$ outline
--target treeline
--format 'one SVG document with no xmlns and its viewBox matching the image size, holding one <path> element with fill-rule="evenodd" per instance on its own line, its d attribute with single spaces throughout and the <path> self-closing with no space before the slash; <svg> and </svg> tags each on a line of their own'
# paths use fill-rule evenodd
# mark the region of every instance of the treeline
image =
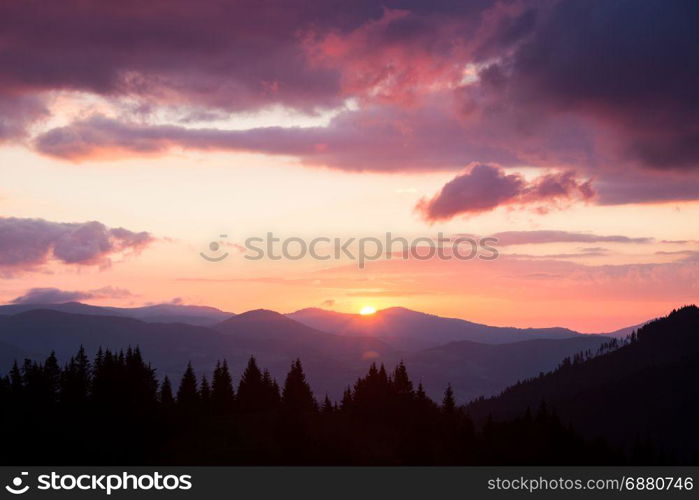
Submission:
<svg viewBox="0 0 699 500">
<path fill-rule="evenodd" d="M 462 407 L 457 406 L 449 386 L 439 404 L 427 397 L 421 385 L 414 386 L 403 362 L 389 372 L 382 366 L 372 365 L 367 374 L 345 390 L 342 401 L 316 400 L 298 359 L 293 363 L 282 387 L 251 357 L 236 386 L 226 361 L 219 362 L 211 375 L 196 375 L 190 363 L 176 388 L 167 377 L 159 381 L 153 368 L 144 361 L 138 348 L 116 353 L 100 350 L 91 362 L 83 348 L 62 367 L 53 354 L 42 363 L 27 360 L 20 367 L 16 362 L 9 374 L 0 380 L 0 431 L 3 444 L 0 453 L 2 464 L 37 464 L 218 465 L 313 464 L 319 465 L 594 464 L 622 463 L 627 459 L 600 441 L 588 442 L 563 423 L 545 405 L 506 422 L 487 421 L 477 428 Z"/>
<path fill-rule="evenodd" d="M 607 436 L 612 445 L 624 449 L 631 463 L 647 465 L 694 465 L 699 463 L 699 435 L 696 431 L 696 422 L 699 411 L 699 386 L 694 382 L 699 372 L 699 308 L 693 305 L 674 310 L 668 316 L 654 320 L 642 326 L 622 341 L 610 341 L 602 353 L 595 356 L 584 353 L 563 360 L 555 370 L 513 384 L 497 396 L 472 400 L 466 409 L 475 421 L 482 422 L 490 415 L 498 419 L 510 419 L 540 402 L 543 395 L 564 421 L 571 423 L 577 431 L 586 436 Z"/>
</svg>

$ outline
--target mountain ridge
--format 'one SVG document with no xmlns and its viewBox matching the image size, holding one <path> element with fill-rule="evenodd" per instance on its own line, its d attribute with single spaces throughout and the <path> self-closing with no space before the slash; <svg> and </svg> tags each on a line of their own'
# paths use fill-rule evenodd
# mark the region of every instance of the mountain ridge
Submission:
<svg viewBox="0 0 699 500">
<path fill-rule="evenodd" d="M 699 437 L 695 431 L 696 416 L 699 411 L 699 388 L 693 382 L 699 373 L 699 307 L 686 305 L 664 317 L 651 321 L 637 330 L 628 343 L 615 350 L 590 359 L 565 360 L 558 369 L 535 378 L 520 381 L 496 396 L 471 402 L 467 407 L 470 414 L 480 421 L 490 416 L 495 419 L 507 418 L 538 407 L 542 401 L 555 410 L 564 423 L 569 423 L 589 437 L 605 436 L 617 444 L 628 446 L 647 440 L 665 444 L 669 453 L 682 453 L 699 447 Z"/>
</svg>

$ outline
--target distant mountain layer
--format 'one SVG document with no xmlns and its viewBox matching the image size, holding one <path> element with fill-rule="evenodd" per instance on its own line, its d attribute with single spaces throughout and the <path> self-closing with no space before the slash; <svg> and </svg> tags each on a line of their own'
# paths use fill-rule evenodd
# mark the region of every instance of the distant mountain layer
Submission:
<svg viewBox="0 0 699 500">
<path fill-rule="evenodd" d="M 581 334 L 566 328 L 530 328 L 496 327 L 453 318 L 446 318 L 398 307 L 393 307 L 367 316 L 343 313 L 314 308 L 304 309 L 285 315 L 289 318 L 317 330 L 339 335 L 356 336 L 367 336 L 379 338 L 398 350 L 415 351 L 458 341 L 469 341 L 491 344 L 501 344 L 532 339 L 560 339 L 574 337 Z M 160 304 L 130 308 L 96 306 L 75 302 L 55 304 L 9 304 L 0 306 L 0 316 L 17 314 L 34 310 L 51 310 L 74 314 L 127 317 L 151 323 L 183 323 L 191 325 L 212 327 L 236 315 L 213 307 L 178 304 Z M 617 337 L 625 337 L 641 325 L 637 325 L 602 335 Z"/>
<path fill-rule="evenodd" d="M 107 316 L 120 316 L 140 319 L 147 322 L 178 323 L 184 323 L 203 326 L 209 326 L 231 317 L 233 313 L 222 311 L 213 307 L 171 304 L 161 304 L 132 308 L 103 307 L 84 304 L 77 302 L 69 302 L 57 304 L 12 304 L 0 306 L 0 315 L 11 315 L 39 309 L 56 311 L 77 314 Z"/>
<path fill-rule="evenodd" d="M 699 448 L 699 435 L 696 431 L 697 416 L 699 412 L 699 386 L 696 382 L 699 374 L 699 309 L 695 306 L 689 306 L 673 312 L 667 317 L 650 322 L 637 330 L 637 340 L 617 350 L 584 362 L 566 365 L 549 374 L 511 387 L 498 397 L 472 403 L 467 407 L 470 413 L 480 420 L 491 414 L 496 419 L 522 414 L 528 408 L 534 410 L 544 401 L 555 410 L 564 422 L 571 422 L 575 428 L 592 437 L 603 436 L 619 444 L 630 446 L 635 442 L 643 443 L 647 440 L 662 444 L 666 451 L 696 462 Z"/>
<path fill-rule="evenodd" d="M 53 351 L 64 361 L 82 345 L 92 354 L 99 348 L 123 349 L 138 345 L 146 358 L 158 369 L 160 375 L 167 374 L 177 380 L 189 360 L 197 371 L 210 371 L 218 360 L 227 358 L 234 373 L 241 372 L 249 356 L 253 355 L 280 380 L 285 376 L 293 359 L 300 358 L 316 393 L 321 397 L 326 393 L 337 400 L 344 388 L 365 373 L 372 362 L 384 363 L 391 368 L 403 358 L 416 381 L 422 381 L 431 396 L 440 399 L 448 382 L 452 383 L 458 399 L 463 402 L 479 395 L 491 395 L 522 378 L 532 376 L 556 366 L 562 358 L 586 349 L 595 350 L 606 338 L 599 336 L 577 336 L 555 340 L 536 339 L 501 345 L 461 341 L 424 350 L 402 351 L 386 340 L 366 334 L 352 335 L 349 331 L 342 335 L 331 334 L 308 326 L 273 311 L 257 310 L 226 318 L 210 327 L 205 327 L 180 323 L 153 323 L 122 316 L 109 316 L 101 314 L 77 314 L 51 310 L 32 310 L 13 315 L 0 315 L 0 372 L 6 372 L 13 359 L 28 356 L 41 359 Z M 75 304 L 66 307 L 85 309 Z M 528 338 L 523 334 L 516 339 Z"/>
<path fill-rule="evenodd" d="M 446 318 L 414 311 L 403 308 L 396 307 L 382 310 L 372 315 L 361 315 L 341 313 L 314 308 L 305 309 L 286 315 L 290 318 L 314 328 L 339 335 L 368 336 L 380 338 L 398 349 L 413 350 L 433 347 L 450 342 L 467 341 L 491 344 L 501 344 L 531 339 L 561 339 L 574 337 L 581 334 L 565 328 L 531 328 L 523 329 L 511 327 L 495 327 L 452 318 Z"/>
<path fill-rule="evenodd" d="M 339 397 L 343 388 L 366 370 L 373 360 L 397 361 L 400 356 L 387 345 L 373 338 L 344 338 L 320 332 L 275 313 L 283 323 L 277 327 L 266 320 L 250 320 L 249 316 L 241 315 L 242 328 L 232 327 L 226 322 L 216 325 L 216 329 L 176 323 L 149 323 L 127 317 L 73 314 L 49 310 L 35 310 L 13 315 L 0 316 L 0 343 L 6 344 L 29 356 L 41 359 L 53 351 L 64 361 L 82 345 L 92 354 L 100 347 L 114 350 L 125 349 L 129 346 L 139 346 L 144 356 L 163 374 L 178 378 L 189 360 L 197 371 L 211 371 L 217 360 L 227 359 L 234 370 L 241 371 L 251 354 L 277 378 L 283 379 L 294 359 L 301 358 L 317 393 L 323 396 L 326 392 Z M 0 371 L 6 372 L 9 366 L 5 364 Z"/>
<path fill-rule="evenodd" d="M 629 336 L 634 332 L 641 328 L 643 326 L 649 322 L 645 322 L 639 324 L 623 328 L 604 334 L 606 336 L 614 338 L 623 339 Z"/>
<path fill-rule="evenodd" d="M 437 394 L 444 389 L 447 383 L 451 383 L 458 401 L 469 401 L 480 396 L 488 396 L 496 394 L 506 387 L 518 381 L 555 369 L 563 359 L 585 351 L 595 353 L 603 343 L 608 342 L 610 338 L 597 335 L 581 335 L 573 338 L 559 339 L 536 339 L 497 345 L 482 344 L 468 341 L 456 342 L 408 355 L 406 361 L 414 378 L 422 380 L 428 393 Z"/>
</svg>

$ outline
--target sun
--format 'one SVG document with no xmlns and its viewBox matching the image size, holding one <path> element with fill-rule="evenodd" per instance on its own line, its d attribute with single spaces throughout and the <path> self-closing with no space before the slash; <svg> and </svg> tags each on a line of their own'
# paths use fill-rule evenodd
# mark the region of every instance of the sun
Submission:
<svg viewBox="0 0 699 500">
<path fill-rule="evenodd" d="M 376 313 L 376 309 L 374 307 L 370 306 L 367 305 L 362 307 L 359 312 L 360 315 L 372 315 Z"/>
</svg>

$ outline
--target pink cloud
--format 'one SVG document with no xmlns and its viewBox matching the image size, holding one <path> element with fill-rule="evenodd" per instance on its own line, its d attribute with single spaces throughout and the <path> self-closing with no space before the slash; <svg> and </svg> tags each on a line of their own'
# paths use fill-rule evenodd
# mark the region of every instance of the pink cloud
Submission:
<svg viewBox="0 0 699 500">
<path fill-rule="evenodd" d="M 28 126 L 44 116 L 43 95 L 58 90 L 80 91 L 116 100 L 126 97 L 137 102 L 119 121 L 94 116 L 42 134 L 30 142 L 42 153 L 76 161 L 104 157 L 163 154 L 174 148 L 255 152 L 297 157 L 301 164 L 355 171 L 415 171 L 458 170 L 472 162 L 569 170 L 593 179 L 598 204 L 613 204 L 697 199 L 699 191 L 699 104 L 697 31 L 692 21 L 699 13 L 694 3 L 648 0 L 642 10 L 624 2 L 557 0 L 412 2 L 408 1 L 314 2 L 273 0 L 262 8 L 251 0 L 225 5 L 204 1 L 195 7 L 184 1 L 125 2 L 117 11 L 109 2 L 90 3 L 68 0 L 64 2 L 4 2 L 0 7 L 0 64 L 4 68 L 0 84 L 0 139 L 23 139 Z M 295 128 L 270 127 L 239 131 L 155 125 L 135 120 L 173 107 L 185 111 L 183 120 L 220 118 L 239 110 L 254 111 L 278 105 L 308 113 L 341 106 L 350 97 L 360 106 L 339 114 L 327 127 Z M 572 190 L 589 199 L 591 186 L 561 187 L 566 179 L 553 179 L 537 188 Z M 530 185 L 531 197 L 546 197 Z"/>
<path fill-rule="evenodd" d="M 496 233 L 489 236 L 498 239 L 498 246 L 504 246 L 530 244 L 563 243 L 598 243 L 602 242 L 611 243 L 623 243 L 642 244 L 654 242 L 654 238 L 644 237 L 629 237 L 621 235 L 602 235 L 591 233 L 583 233 L 558 230 L 535 230 L 533 231 L 509 231 Z"/>
<path fill-rule="evenodd" d="M 148 232 L 135 232 L 122 228 L 110 228 L 99 222 L 69 223 L 53 222 L 40 219 L 0 218 L 0 268 L 6 272 L 30 270 L 52 261 L 56 261 L 64 264 L 105 266 L 111 264 L 113 256 L 126 252 L 138 252 L 155 240 Z"/>
<path fill-rule="evenodd" d="M 9 302 L 15 304 L 54 304 L 91 299 L 114 298 L 123 298 L 132 296 L 131 292 L 124 289 L 108 286 L 99 289 L 83 291 L 73 291 L 63 290 L 56 288 L 32 288 L 22 295 Z"/>
<path fill-rule="evenodd" d="M 380 19 L 369 20 L 350 33 L 334 31 L 318 36 L 307 36 L 304 45 L 313 66 L 330 68 L 340 73 L 342 90 L 347 95 L 360 97 L 364 100 L 406 104 L 412 104 L 437 89 L 453 88 L 458 85 L 463 77 L 463 65 L 458 62 L 468 60 L 466 41 L 463 32 L 467 25 L 475 25 L 477 15 L 470 19 L 446 16 L 442 13 L 420 14 L 405 10 L 386 9 Z"/>
<path fill-rule="evenodd" d="M 594 195 L 589 181 L 578 181 L 573 173 L 568 171 L 543 175 L 527 182 L 520 174 L 506 174 L 501 167 L 485 164 L 474 164 L 469 167 L 465 173 L 459 175 L 443 186 L 440 192 L 429 199 L 423 199 L 416 205 L 416 209 L 428 221 L 436 221 L 450 219 L 458 215 L 475 214 L 492 210 L 500 206 L 534 206 L 540 211 L 549 209 L 562 203 L 578 199 L 583 201 L 588 200 Z"/>
</svg>

